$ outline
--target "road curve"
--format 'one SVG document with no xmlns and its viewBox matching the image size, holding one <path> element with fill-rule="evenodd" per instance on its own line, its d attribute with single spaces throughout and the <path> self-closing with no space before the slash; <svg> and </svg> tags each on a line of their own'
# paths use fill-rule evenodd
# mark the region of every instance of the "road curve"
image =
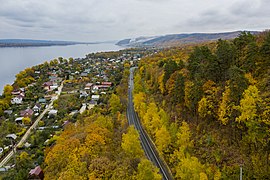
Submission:
<svg viewBox="0 0 270 180">
<path fill-rule="evenodd" d="M 142 127 L 138 116 L 134 109 L 133 100 L 133 95 L 132 93 L 134 88 L 134 84 L 133 80 L 135 67 L 134 67 L 130 69 L 129 85 L 128 94 L 128 102 L 127 113 L 128 121 L 129 125 L 134 125 L 135 127 L 138 131 L 140 135 L 140 140 L 145 153 L 149 160 L 151 160 L 160 170 L 160 172 L 165 180 L 169 180 L 173 179 L 173 178 L 170 171 L 167 167 L 166 162 L 162 161 L 158 154 L 158 153 L 155 146 L 151 140 L 148 135 Z"/>
<path fill-rule="evenodd" d="M 30 135 L 32 129 L 35 129 L 39 122 L 43 117 L 49 110 L 52 107 L 54 100 L 58 99 L 58 98 L 61 93 L 63 86 L 63 81 L 58 89 L 58 92 L 56 97 L 48 106 L 38 117 L 36 120 L 27 131 L 21 139 L 15 146 L 15 150 L 16 152 L 16 148 L 24 144 Z M 0 167 L 3 167 L 10 159 L 13 155 L 13 151 L 11 151 L 11 152 L 7 154 L 5 158 L 0 162 Z"/>
</svg>

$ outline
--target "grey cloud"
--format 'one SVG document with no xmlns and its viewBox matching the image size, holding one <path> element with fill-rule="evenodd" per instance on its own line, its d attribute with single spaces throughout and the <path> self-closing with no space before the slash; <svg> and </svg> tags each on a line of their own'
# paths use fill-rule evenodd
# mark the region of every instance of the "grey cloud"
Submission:
<svg viewBox="0 0 270 180">
<path fill-rule="evenodd" d="M 245 0 L 247 1 L 243 1 L 234 3 L 232 7 L 231 8 L 230 12 L 236 16 L 243 16 L 250 17 L 256 15 L 261 8 L 261 1 L 259 0 Z"/>
<path fill-rule="evenodd" d="M 11 0 L 13 1 L 0 0 L 0 21 L 1 29 L 0 38 L 30 38 L 61 39 L 90 41 L 119 39 L 127 37 L 134 37 L 138 36 L 188 32 L 212 32 L 226 30 L 236 30 L 246 28 L 252 29 L 253 28 L 263 29 L 267 27 L 270 16 L 269 10 L 270 4 L 268 0 L 236 0 L 229 2 L 226 0 L 203 0 L 205 1 L 197 0 L 124 0 L 79 0 L 75 1 L 57 0 L 35 1 L 37 0 Z"/>
</svg>

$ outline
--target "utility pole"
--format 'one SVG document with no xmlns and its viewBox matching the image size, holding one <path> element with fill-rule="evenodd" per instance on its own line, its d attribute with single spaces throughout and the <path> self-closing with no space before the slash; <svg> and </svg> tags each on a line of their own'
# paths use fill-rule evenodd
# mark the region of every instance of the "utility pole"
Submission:
<svg viewBox="0 0 270 180">
<path fill-rule="evenodd" d="M 240 180 L 242 180 L 242 165 L 240 165 Z"/>
</svg>

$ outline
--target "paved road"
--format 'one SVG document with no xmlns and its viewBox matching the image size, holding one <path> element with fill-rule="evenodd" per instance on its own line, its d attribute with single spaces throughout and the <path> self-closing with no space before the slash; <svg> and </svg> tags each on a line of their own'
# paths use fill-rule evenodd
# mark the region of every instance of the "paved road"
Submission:
<svg viewBox="0 0 270 180">
<path fill-rule="evenodd" d="M 63 83 L 62 81 L 60 88 L 59 86 L 57 95 L 54 99 L 48 106 L 38 117 L 34 123 L 32 125 L 27 131 L 21 139 L 15 146 L 15 150 L 16 152 L 16 148 L 24 144 L 30 135 L 32 129 L 35 129 L 39 122 L 44 116 L 51 108 L 53 104 L 54 100 L 58 99 L 58 98 L 61 93 L 63 87 Z M 13 155 L 14 152 L 12 150 L 0 163 L 0 167 L 3 167 L 10 159 Z"/>
<path fill-rule="evenodd" d="M 140 135 L 140 137 L 141 143 L 146 155 L 160 170 L 160 172 L 165 180 L 169 180 L 173 179 L 173 178 L 170 171 L 167 167 L 166 162 L 162 161 L 159 156 L 155 146 L 147 134 L 142 127 L 140 123 L 140 121 L 137 114 L 134 109 L 133 102 L 133 97 L 132 92 L 134 88 L 134 84 L 133 80 L 134 72 L 135 68 L 134 67 L 130 69 L 129 85 L 128 96 L 128 101 L 127 114 L 129 125 L 134 125 L 135 127 L 138 131 Z"/>
</svg>

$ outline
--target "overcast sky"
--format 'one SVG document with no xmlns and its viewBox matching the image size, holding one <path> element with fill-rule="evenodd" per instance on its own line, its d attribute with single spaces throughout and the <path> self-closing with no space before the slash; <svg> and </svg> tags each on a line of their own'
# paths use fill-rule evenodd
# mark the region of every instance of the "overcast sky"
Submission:
<svg viewBox="0 0 270 180">
<path fill-rule="evenodd" d="M 220 32 L 240 30 L 262 30 L 269 29 L 270 17 L 270 0 L 71 0 L 0 0 L 0 38 L 21 38 L 42 39 L 59 40 L 92 41 L 115 40 L 131 37 L 159 35 L 177 33 L 208 32 Z"/>
</svg>

